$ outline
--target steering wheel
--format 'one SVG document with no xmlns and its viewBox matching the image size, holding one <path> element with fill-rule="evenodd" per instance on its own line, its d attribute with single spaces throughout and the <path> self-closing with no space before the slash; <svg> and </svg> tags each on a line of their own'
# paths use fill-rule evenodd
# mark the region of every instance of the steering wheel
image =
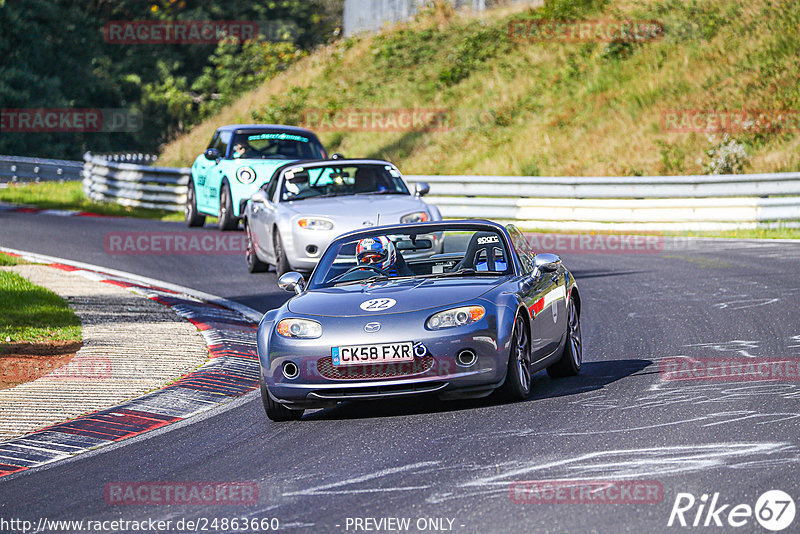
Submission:
<svg viewBox="0 0 800 534">
<path fill-rule="evenodd" d="M 355 272 L 364 270 L 371 271 L 375 272 L 377 274 L 388 277 L 389 273 L 373 265 L 369 264 L 365 264 L 361 265 L 357 265 L 349 269 L 343 274 L 341 278 L 343 278 L 349 274 Z"/>
</svg>

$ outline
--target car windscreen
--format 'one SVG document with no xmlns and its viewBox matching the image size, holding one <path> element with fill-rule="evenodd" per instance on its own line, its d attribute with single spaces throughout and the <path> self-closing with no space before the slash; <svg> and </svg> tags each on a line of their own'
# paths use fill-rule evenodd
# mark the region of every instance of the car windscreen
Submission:
<svg viewBox="0 0 800 534">
<path fill-rule="evenodd" d="M 455 229 L 423 233 L 418 229 L 405 232 L 395 230 L 389 234 L 378 233 L 357 239 L 334 242 L 321 259 L 309 283 L 310 289 L 397 279 L 415 279 L 451 277 L 494 276 L 513 274 L 514 268 L 505 240 L 500 231 L 491 228 L 471 229 Z"/>
<path fill-rule="evenodd" d="M 300 166 L 288 169 L 285 172 L 280 194 L 280 201 L 294 201 L 312 198 L 341 196 L 387 194 L 406 195 L 410 194 L 398 171 L 394 166 L 385 164 L 346 164 L 305 167 Z"/>
<path fill-rule="evenodd" d="M 233 136 L 231 154 L 232 159 L 262 159 L 307 160 L 324 159 L 326 156 L 323 148 L 315 138 L 301 134 L 286 132 L 264 131 L 266 132 L 238 132 Z"/>
</svg>

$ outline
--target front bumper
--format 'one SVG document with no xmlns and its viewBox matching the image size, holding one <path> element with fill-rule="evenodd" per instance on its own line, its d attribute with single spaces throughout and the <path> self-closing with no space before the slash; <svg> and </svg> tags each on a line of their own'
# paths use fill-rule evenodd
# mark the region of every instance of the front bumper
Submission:
<svg viewBox="0 0 800 534">
<path fill-rule="evenodd" d="M 438 331 L 429 331 L 422 326 L 429 313 L 413 313 L 413 319 L 405 320 L 397 315 L 349 317 L 315 317 L 323 323 L 323 336 L 315 340 L 286 339 L 276 334 L 271 323 L 259 330 L 259 356 L 263 378 L 272 397 L 279 402 L 299 406 L 319 406 L 352 399 L 372 399 L 429 393 L 452 394 L 455 390 L 481 392 L 501 384 L 505 376 L 508 361 L 509 339 L 497 340 L 496 316 L 488 316 L 473 325 Z M 333 367 L 330 363 L 331 348 L 337 346 L 400 342 L 422 343 L 425 350 L 419 350 L 413 364 L 369 364 Z M 472 350 L 478 357 L 471 366 L 462 366 L 457 362 L 456 355 L 464 349 Z M 299 368 L 299 376 L 290 379 L 283 375 L 283 364 L 293 362 Z M 378 319 L 383 325 L 379 333 L 365 334 L 363 325 Z M 419 321 L 419 327 L 410 328 L 411 321 Z"/>
</svg>

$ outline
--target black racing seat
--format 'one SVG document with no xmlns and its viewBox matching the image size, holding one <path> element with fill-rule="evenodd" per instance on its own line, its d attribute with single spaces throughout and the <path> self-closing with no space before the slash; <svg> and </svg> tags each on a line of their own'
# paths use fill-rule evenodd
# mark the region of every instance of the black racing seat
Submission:
<svg viewBox="0 0 800 534">
<path fill-rule="evenodd" d="M 486 270 L 491 271 L 499 270 L 504 272 L 507 268 L 507 263 L 503 257 L 495 258 L 495 249 L 504 250 L 499 235 L 495 232 L 484 231 L 482 232 L 476 232 L 471 238 L 467 248 L 463 259 L 452 268 L 452 271 L 457 271 L 463 269 Z M 477 263 L 483 263 L 485 262 L 487 269 L 478 269 Z M 485 261 L 478 262 L 479 257 Z M 499 260 L 499 265 L 496 265 L 496 260 Z"/>
<path fill-rule="evenodd" d="M 377 183 L 374 170 L 370 168 L 361 167 L 356 170 L 354 177 L 353 193 L 362 193 L 376 190 Z"/>
</svg>

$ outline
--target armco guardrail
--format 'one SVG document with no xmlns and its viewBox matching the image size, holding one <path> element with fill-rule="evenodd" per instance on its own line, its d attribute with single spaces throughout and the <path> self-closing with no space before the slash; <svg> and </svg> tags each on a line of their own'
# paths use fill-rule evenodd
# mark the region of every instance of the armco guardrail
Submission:
<svg viewBox="0 0 800 534">
<path fill-rule="evenodd" d="M 582 230 L 596 229 L 667 230 L 720 230 L 771 225 L 800 226 L 800 172 L 771 174 L 634 177 L 542 177 L 418 175 L 406 177 L 410 183 L 427 182 L 431 188 L 426 200 L 438 206 L 444 218 L 484 218 L 514 222 L 523 229 L 544 229 L 548 228 Z M 168 168 L 113 161 L 114 157 L 86 154 L 82 175 L 85 193 L 94 200 L 116 202 L 123 205 L 179 211 L 183 208 L 190 172 L 189 168 Z M 40 165 L 48 165 L 52 160 L 38 160 Z M 0 157 L 0 166 L 10 158 Z M 54 162 L 77 165 L 79 162 Z"/>
<path fill-rule="evenodd" d="M 82 162 L 76 161 L 53 160 L 0 155 L 0 183 L 52 181 L 73 181 L 81 179 Z"/>
<path fill-rule="evenodd" d="M 432 194 L 425 199 L 438 206 L 445 218 L 477 217 L 513 221 L 522 228 L 671 230 L 721 230 L 783 224 L 796 226 L 800 216 L 800 179 L 800 173 L 778 173 L 774 174 L 635 177 L 520 177 L 498 176 L 407 176 L 410 182 L 429 182 Z"/>
<path fill-rule="evenodd" d="M 85 194 L 93 200 L 115 202 L 121 205 L 173 211 L 182 211 L 185 201 L 190 170 L 186 168 L 159 167 L 116 162 L 106 156 L 96 156 L 88 153 L 84 156 L 83 177 L 83 186 Z"/>
</svg>

